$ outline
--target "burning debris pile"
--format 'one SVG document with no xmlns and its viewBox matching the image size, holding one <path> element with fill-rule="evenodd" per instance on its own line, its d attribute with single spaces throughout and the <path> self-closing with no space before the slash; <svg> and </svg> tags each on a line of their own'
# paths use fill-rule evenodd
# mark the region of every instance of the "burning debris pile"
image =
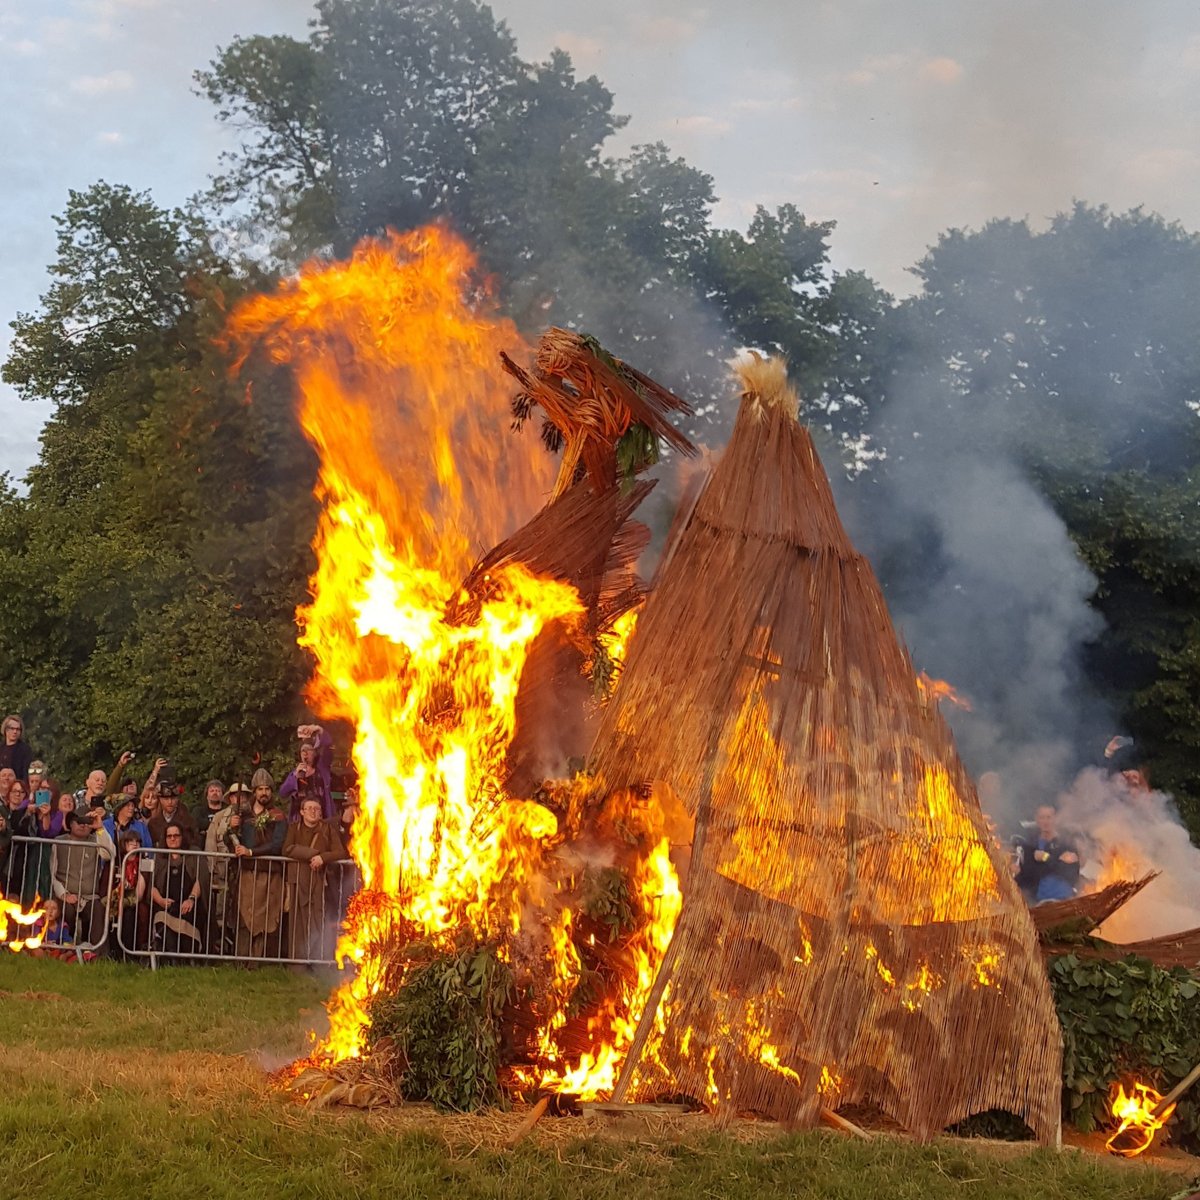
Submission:
<svg viewBox="0 0 1200 1200">
<path fill-rule="evenodd" d="M 979 1110 L 1007 1108 L 1048 1141 L 1058 1128 L 1060 1036 L 1031 921 L 992 841 L 931 689 L 918 682 L 868 565 L 849 543 L 780 365 L 751 365 L 733 439 L 714 473 L 684 504 L 619 678 L 642 588 L 633 567 L 647 537 L 631 516 L 652 485 L 640 476 L 664 442 L 685 455 L 693 449 L 667 420 L 684 402 L 586 338 L 554 329 L 534 352 L 492 309 L 465 247 L 441 229 L 361 245 L 349 262 L 315 267 L 235 313 L 229 336 L 245 355 L 287 366 L 301 395 L 301 422 L 320 454 L 318 564 L 300 635 L 317 662 L 310 698 L 324 715 L 353 722 L 363 807 L 352 849 L 365 877 L 339 948 L 356 972 L 330 1001 L 331 1028 L 297 1085 L 326 1099 L 397 1094 L 462 1107 L 540 1091 L 646 1099 L 681 1095 L 730 1115 L 743 1109 L 809 1125 L 842 1103 L 872 1104 L 925 1137 Z M 541 408 L 544 443 L 563 453 L 556 479 L 544 448 L 519 429 Z M 498 385 L 498 360 L 521 387 L 514 403 Z M 511 406 L 517 435 L 499 442 Z"/>
</svg>

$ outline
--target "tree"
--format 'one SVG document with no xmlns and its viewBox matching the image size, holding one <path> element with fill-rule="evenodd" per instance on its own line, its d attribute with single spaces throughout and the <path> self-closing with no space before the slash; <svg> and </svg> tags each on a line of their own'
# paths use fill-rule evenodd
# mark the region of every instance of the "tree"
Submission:
<svg viewBox="0 0 1200 1200">
<path fill-rule="evenodd" d="M 60 225 L 60 252 L 40 314 L 21 316 L 6 374 L 24 393 L 57 399 L 26 494 L 0 492 L 0 516 L 8 543 L 3 570 L 14 584 L 0 612 L 0 690 L 25 713 L 35 742 L 64 783 L 131 744 L 150 755 L 166 749 L 184 773 L 244 768 L 246 752 L 280 753 L 289 748 L 307 663 L 295 644 L 293 613 L 305 594 L 315 507 L 310 492 L 316 466 L 280 387 L 247 388 L 233 379 L 217 341 L 228 305 L 248 286 L 213 255 L 197 222 L 122 189 L 99 184 L 73 197 Z"/>
</svg>

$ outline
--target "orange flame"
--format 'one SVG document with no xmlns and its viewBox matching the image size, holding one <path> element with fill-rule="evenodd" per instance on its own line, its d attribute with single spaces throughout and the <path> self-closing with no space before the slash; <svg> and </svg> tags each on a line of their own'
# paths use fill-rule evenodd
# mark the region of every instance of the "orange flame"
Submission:
<svg viewBox="0 0 1200 1200">
<path fill-rule="evenodd" d="M 483 938 L 520 926 L 520 889 L 536 869 L 540 845 L 557 833 L 555 816 L 532 802 L 509 802 L 504 794 L 505 755 L 515 727 L 514 701 L 530 644 L 550 622 L 576 620 L 582 609 L 574 589 L 509 564 L 488 577 L 484 596 L 467 597 L 460 585 L 476 556 L 533 513 L 553 481 L 553 463 L 539 445 L 508 435 L 508 399 L 495 365 L 500 350 L 524 344 L 512 324 L 498 317 L 474 276 L 475 263 L 466 245 L 442 229 L 429 229 L 361 244 L 347 262 L 309 265 L 274 294 L 247 301 L 231 319 L 231 341 L 247 350 L 256 343 L 295 372 L 302 427 L 321 455 L 317 492 L 323 506 L 314 546 L 318 562 L 310 604 L 298 613 L 302 642 L 317 660 L 310 696 L 323 715 L 354 721 L 361 804 L 351 847 L 375 902 L 359 904 L 339 946 L 339 958 L 359 964 L 356 977 L 331 1004 L 332 1029 L 322 1051 L 337 1059 L 361 1052 L 366 1002 L 381 982 L 365 951 L 384 922 L 402 919 L 418 934 L 435 937 L 465 926 Z"/>
<path fill-rule="evenodd" d="M 574 1069 L 550 1069 L 543 1077 L 542 1086 L 589 1099 L 611 1091 L 653 987 L 659 966 L 670 942 L 683 903 L 677 873 L 669 857 L 669 841 L 664 837 L 635 872 L 634 885 L 642 910 L 651 916 L 642 931 L 629 947 L 635 970 L 620 992 L 590 1024 L 600 1049 L 586 1052 Z M 655 1024 L 643 1056 L 652 1060 L 666 1030 L 668 998 L 664 998 L 655 1017 Z"/>
<path fill-rule="evenodd" d="M 510 563 L 490 573 L 472 596 L 461 585 L 477 557 L 533 514 L 551 490 L 555 464 L 536 441 L 511 437 L 508 393 L 496 365 L 500 350 L 523 350 L 516 327 L 497 315 L 467 246 L 441 228 L 361 243 L 347 262 L 310 264 L 273 294 L 250 299 L 232 315 L 228 337 L 244 358 L 256 347 L 291 369 L 299 392 L 301 425 L 321 458 L 316 492 L 323 506 L 314 543 L 318 567 L 310 582 L 312 601 L 298 612 L 301 642 L 316 658 L 310 698 L 322 715 L 353 721 L 360 800 L 351 849 L 365 879 L 338 944 L 338 958 L 356 971 L 329 1001 L 331 1031 L 313 1055 L 318 1061 L 358 1056 L 366 1049 L 370 997 L 395 982 L 378 947 L 406 934 L 448 944 L 464 929 L 483 940 L 539 928 L 549 941 L 551 992 L 565 1003 L 581 970 L 569 913 L 540 882 L 544 854 L 560 837 L 553 812 L 505 793 L 507 753 L 516 728 L 515 701 L 531 644 L 553 622 L 569 627 L 584 615 L 575 590 Z M 553 1036 L 566 1020 L 564 1010 L 549 1014 L 539 1035 L 542 1057 L 563 1087 L 588 1095 L 611 1086 L 679 913 L 679 890 L 664 840 L 641 864 L 633 882 L 649 921 L 627 950 L 635 958 L 632 975 L 595 1021 L 595 1048 L 574 1071 L 557 1062 Z M 617 622 L 605 640 L 611 658 L 620 660 L 634 623 L 630 616 Z"/>
<path fill-rule="evenodd" d="M 959 694 L 953 686 L 946 681 L 933 678 L 923 671 L 916 676 L 917 687 L 928 701 L 935 704 L 945 699 L 957 707 L 967 712 L 973 711 L 972 702 L 967 698 Z"/>
<path fill-rule="evenodd" d="M 1118 1083 L 1111 1104 L 1112 1115 L 1119 1121 L 1119 1126 L 1105 1144 L 1110 1152 L 1126 1157 L 1134 1157 L 1144 1152 L 1151 1144 L 1157 1132 L 1171 1116 L 1176 1106 L 1173 1102 L 1160 1112 L 1156 1111 L 1163 1099 L 1162 1095 L 1150 1086 L 1135 1082 L 1127 1094 L 1123 1084 Z"/>
<path fill-rule="evenodd" d="M 44 908 L 29 912 L 23 911 L 19 903 L 0 897 L 0 939 L 12 952 L 18 952 L 24 949 L 37 950 L 42 944 L 43 939 L 41 934 L 32 934 L 23 937 L 20 931 L 34 927 L 44 916 Z"/>
</svg>

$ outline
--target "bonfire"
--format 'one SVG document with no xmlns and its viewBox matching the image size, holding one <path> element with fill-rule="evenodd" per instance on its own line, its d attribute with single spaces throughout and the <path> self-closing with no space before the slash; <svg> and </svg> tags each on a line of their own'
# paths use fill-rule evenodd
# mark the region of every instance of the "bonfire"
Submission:
<svg viewBox="0 0 1200 1200">
<path fill-rule="evenodd" d="M 364 875 L 337 949 L 347 979 L 329 1002 L 330 1029 L 290 1079 L 310 1102 L 372 1106 L 413 1099 L 461 1110 L 540 1096 L 682 1103 L 812 1125 L 846 1104 L 879 1109 L 922 1138 L 988 1108 L 1017 1113 L 1043 1142 L 1059 1137 L 1060 1034 L 1031 921 L 937 707 L 953 690 L 916 671 L 895 633 L 873 572 L 849 541 L 781 363 L 756 361 L 742 368 L 742 405 L 729 448 L 681 502 L 652 592 L 636 574 L 648 533 L 634 518 L 661 449 L 687 456 L 695 449 L 670 422 L 686 402 L 585 335 L 555 328 L 532 347 L 497 310 L 466 246 L 442 228 L 364 242 L 347 262 L 318 264 L 234 312 L 228 336 L 244 360 L 278 364 L 298 391 L 301 424 L 320 455 L 317 569 L 298 623 L 315 665 L 308 699 L 324 718 L 352 724 L 362 806 L 351 849 Z"/>
<path fill-rule="evenodd" d="M 301 638 L 317 662 L 310 698 L 325 717 L 353 722 L 362 804 L 352 849 L 365 877 L 338 950 L 354 975 L 330 1002 L 331 1029 L 309 1060 L 327 1079 L 300 1081 L 310 1093 L 379 1103 L 390 1091 L 461 1109 L 549 1086 L 588 1098 L 609 1088 L 679 911 L 679 889 L 663 814 L 649 798 L 624 793 L 603 804 L 586 803 L 588 778 L 570 770 L 585 757 L 596 715 L 611 691 L 643 592 L 633 566 L 648 536 L 630 517 L 653 483 L 638 477 L 654 461 L 660 435 L 683 454 L 693 447 L 665 421 L 685 403 L 585 338 L 551 330 L 536 353 L 486 301 L 465 246 L 443 230 L 431 229 L 360 247 L 349 262 L 310 268 L 274 295 L 258 297 L 235 314 L 229 337 L 245 351 L 287 365 L 299 392 L 301 421 L 321 456 L 321 515 L 311 604 L 300 612 Z M 537 405 L 567 452 L 557 472 L 543 441 L 504 428 L 525 423 Z M 521 383 L 515 399 L 499 368 L 502 361 Z"/>
</svg>

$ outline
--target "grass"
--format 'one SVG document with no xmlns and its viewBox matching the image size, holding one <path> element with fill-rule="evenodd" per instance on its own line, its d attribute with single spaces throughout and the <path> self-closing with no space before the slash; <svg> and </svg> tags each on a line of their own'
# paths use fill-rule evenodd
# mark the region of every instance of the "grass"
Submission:
<svg viewBox="0 0 1200 1200">
<path fill-rule="evenodd" d="M 151 1195 L 157 1200 L 262 1196 L 415 1200 L 419 1197 L 623 1200 L 681 1197 L 761 1200 L 765 1197 L 913 1200 L 971 1197 L 989 1200 L 1165 1200 L 1182 1189 L 1181 1176 L 1146 1165 L 1116 1163 L 1088 1153 L 982 1149 L 947 1140 L 926 1148 L 890 1138 L 863 1144 L 832 1133 L 781 1134 L 768 1126 L 746 1124 L 718 1134 L 706 1118 L 649 1121 L 626 1119 L 598 1128 L 580 1120 L 547 1120 L 515 1151 L 502 1147 L 517 1118 L 509 1114 L 442 1119 L 421 1108 L 369 1114 L 305 1109 L 269 1087 L 263 1069 L 303 1050 L 329 981 L 277 971 L 181 969 L 154 972 L 102 962 L 83 967 L 6 955 L 0 961 L 0 1200 Z"/>
</svg>

